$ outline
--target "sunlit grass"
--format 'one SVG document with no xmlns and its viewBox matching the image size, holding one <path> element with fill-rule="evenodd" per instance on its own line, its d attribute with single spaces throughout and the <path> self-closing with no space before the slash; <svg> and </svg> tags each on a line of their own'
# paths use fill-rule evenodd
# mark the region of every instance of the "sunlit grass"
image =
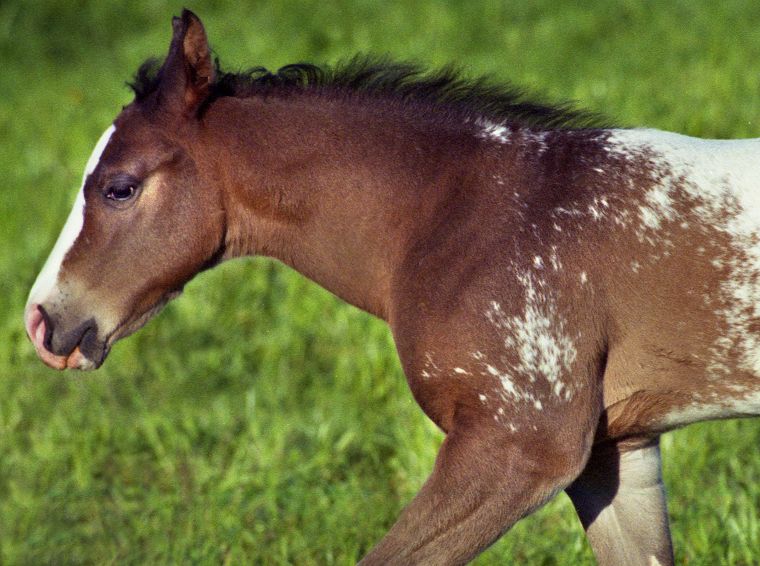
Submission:
<svg viewBox="0 0 760 566">
<path fill-rule="evenodd" d="M 351 564 L 380 538 L 429 472 L 441 436 L 411 400 L 386 327 L 277 264 L 261 259 L 232 262 L 196 279 L 182 298 L 140 332 L 117 346 L 103 369 L 91 375 L 60 375 L 38 363 L 22 331 L 21 316 L 25 296 L 66 215 L 84 163 L 96 138 L 130 97 L 124 83 L 144 57 L 163 54 L 170 35 L 170 19 L 182 6 L 160 0 L 76 5 L 49 1 L 0 3 L 0 177 L 3 181 L 0 215 L 0 413 L 0 562 L 9 564 L 76 563 L 174 563 Z M 624 124 L 654 126 L 707 137 L 736 137 L 760 134 L 760 4 L 753 2 L 512 2 L 291 1 L 191 4 L 205 22 L 218 55 L 232 68 L 263 64 L 273 67 L 298 60 L 333 61 L 363 50 L 436 65 L 455 61 L 470 71 L 512 80 L 558 99 L 576 99 Z M 663 445 L 678 563 L 707 565 L 757 563 L 760 551 L 760 425 L 755 421 L 704 424 L 665 437 Z M 519 524 L 477 563 L 591 564 L 591 554 L 564 495 Z"/>
</svg>

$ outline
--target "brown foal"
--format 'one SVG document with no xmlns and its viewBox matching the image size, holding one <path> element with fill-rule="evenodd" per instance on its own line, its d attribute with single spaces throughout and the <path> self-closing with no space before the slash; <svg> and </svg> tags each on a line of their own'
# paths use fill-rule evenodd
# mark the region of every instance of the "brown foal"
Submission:
<svg viewBox="0 0 760 566">
<path fill-rule="evenodd" d="M 564 489 L 570 495 L 600 564 L 673 564 L 658 442 L 660 433 L 695 421 L 760 414 L 760 140 L 708 141 L 657 131 L 592 127 L 583 113 L 529 103 L 515 93 L 450 74 L 422 75 L 414 67 L 361 60 L 328 71 L 305 64 L 239 74 L 223 73 L 213 64 L 202 23 L 189 10 L 173 20 L 174 35 L 163 66 L 143 65 L 133 85 L 136 96 L 103 135 L 86 168 L 82 189 L 60 238 L 32 290 L 25 314 L 27 331 L 41 359 L 53 368 L 98 368 L 116 340 L 136 330 L 178 293 L 196 273 L 228 258 L 259 253 L 279 259 L 352 304 L 388 321 L 412 392 L 424 412 L 447 434 L 431 475 L 390 531 L 363 560 L 363 564 L 463 564 L 520 520 Z"/>
</svg>

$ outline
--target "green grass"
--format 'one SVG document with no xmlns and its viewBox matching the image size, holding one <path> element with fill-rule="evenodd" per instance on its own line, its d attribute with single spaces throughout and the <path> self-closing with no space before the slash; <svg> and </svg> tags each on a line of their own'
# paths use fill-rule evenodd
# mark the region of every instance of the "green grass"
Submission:
<svg viewBox="0 0 760 566">
<path fill-rule="evenodd" d="M 160 0 L 112 3 L 7 0 L 0 4 L 0 287 L 0 343 L 0 564 L 173 563 L 350 564 L 376 543 L 426 477 L 442 437 L 411 400 L 386 327 L 277 264 L 261 259 L 231 262 L 199 277 L 181 298 L 138 334 L 118 345 L 103 368 L 94 374 L 60 374 L 42 367 L 25 337 L 21 317 L 25 296 L 66 215 L 86 159 L 96 138 L 130 97 L 123 83 L 146 56 L 164 54 L 170 34 L 170 19 L 182 6 Z M 402 1 L 189 2 L 204 20 L 216 50 L 228 66 L 279 65 L 299 60 L 334 61 L 358 51 L 384 53 L 433 65 L 456 61 L 474 74 L 487 73 L 607 113 L 623 124 L 652 126 L 707 137 L 760 136 L 760 3 L 755 1 L 585 2 Z M 663 438 L 664 464 L 678 564 L 756 564 L 760 559 L 760 422 L 738 421 L 695 426 Z M 520 523 L 476 563 L 592 564 L 591 555 L 565 495 L 543 509 Z"/>
</svg>

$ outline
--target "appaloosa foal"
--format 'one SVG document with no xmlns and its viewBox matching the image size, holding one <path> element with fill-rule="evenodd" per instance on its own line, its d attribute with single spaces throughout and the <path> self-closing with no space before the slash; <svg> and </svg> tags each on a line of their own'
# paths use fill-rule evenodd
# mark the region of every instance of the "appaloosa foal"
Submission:
<svg viewBox="0 0 760 566">
<path fill-rule="evenodd" d="M 577 127 L 583 115 L 531 104 L 482 82 L 464 82 L 449 72 L 427 77 L 406 66 L 357 61 L 329 72 L 309 65 L 287 66 L 274 75 L 260 68 L 245 74 L 223 73 L 212 63 L 203 26 L 190 11 L 173 21 L 174 35 L 162 68 L 143 66 L 133 86 L 136 96 L 102 136 L 87 166 L 82 190 L 61 236 L 31 292 L 25 315 L 27 331 L 41 359 L 51 367 L 89 369 L 100 366 L 114 341 L 139 328 L 201 270 L 230 257 L 260 253 L 280 259 L 348 301 L 388 321 L 412 391 L 425 413 L 447 433 L 430 479 L 363 564 L 454 564 L 468 561 L 520 519 L 564 489 L 572 498 L 600 564 L 671 564 L 673 560 L 658 449 L 658 434 L 699 420 L 759 414 L 760 397 L 760 141 L 704 141 L 656 131 Z"/>
</svg>

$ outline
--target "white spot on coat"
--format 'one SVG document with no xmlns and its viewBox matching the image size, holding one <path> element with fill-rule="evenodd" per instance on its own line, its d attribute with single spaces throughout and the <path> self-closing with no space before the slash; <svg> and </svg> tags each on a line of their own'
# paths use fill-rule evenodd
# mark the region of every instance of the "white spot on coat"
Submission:
<svg viewBox="0 0 760 566">
<path fill-rule="evenodd" d="M 604 216 L 602 212 L 595 206 L 592 204 L 593 205 L 589 205 L 588 210 L 591 214 L 592 218 L 597 221 L 603 218 Z"/>
<path fill-rule="evenodd" d="M 644 199 L 645 203 L 639 207 L 640 217 L 643 226 L 652 230 L 657 230 L 661 227 L 661 223 L 673 220 L 675 216 L 675 211 L 673 207 L 672 193 L 673 191 L 672 180 L 668 178 L 656 184 L 646 192 Z M 643 237 L 639 234 L 640 239 Z"/>
<path fill-rule="evenodd" d="M 573 397 L 573 391 L 561 378 L 568 373 L 577 355 L 574 344 L 566 329 L 566 324 L 559 312 L 550 290 L 540 281 L 535 281 L 530 274 L 517 274 L 525 292 L 525 301 L 522 312 L 515 315 L 507 315 L 498 301 L 492 301 L 485 316 L 500 332 L 505 351 L 498 363 L 482 361 L 485 374 L 496 378 L 501 386 L 498 392 L 502 401 L 512 403 L 524 401 L 534 410 L 542 410 L 545 401 L 538 398 L 539 384 L 546 383 L 555 399 L 566 402 Z"/>
<path fill-rule="evenodd" d="M 558 253 L 558 245 L 551 245 L 551 251 L 549 259 L 551 265 L 554 271 L 558 271 L 562 269 L 562 264 L 559 258 Z"/>
<path fill-rule="evenodd" d="M 508 141 L 509 133 L 509 129 L 504 125 L 491 122 L 487 120 L 478 120 L 476 123 L 482 128 L 478 134 L 480 138 L 492 140 L 501 143 L 505 143 Z"/>
</svg>

